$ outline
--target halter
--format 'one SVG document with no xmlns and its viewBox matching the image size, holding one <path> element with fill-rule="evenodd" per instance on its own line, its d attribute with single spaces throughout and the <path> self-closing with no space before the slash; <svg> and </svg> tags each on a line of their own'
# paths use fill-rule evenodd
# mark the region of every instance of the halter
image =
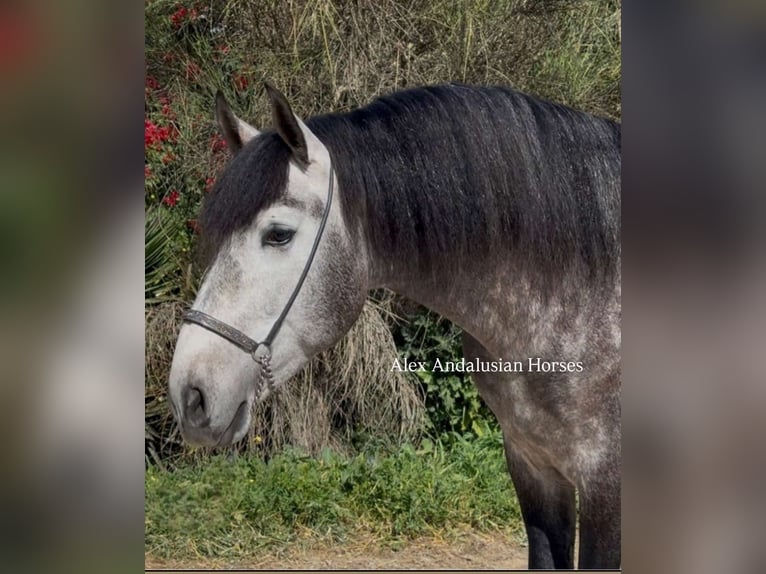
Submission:
<svg viewBox="0 0 766 574">
<path fill-rule="evenodd" d="M 258 401 L 263 391 L 264 382 L 270 393 L 274 391 L 274 379 L 270 364 L 271 358 L 271 346 L 296 298 L 300 291 L 316 254 L 329 214 L 332 201 L 334 176 L 331 161 L 330 164 L 329 184 L 326 204 L 312 248 L 299 279 L 289 299 L 264 340 L 259 343 L 234 327 L 199 310 L 188 310 L 183 317 L 183 321 L 196 324 L 220 336 L 251 355 L 252 359 L 262 367 L 256 391 L 256 399 Z"/>
</svg>

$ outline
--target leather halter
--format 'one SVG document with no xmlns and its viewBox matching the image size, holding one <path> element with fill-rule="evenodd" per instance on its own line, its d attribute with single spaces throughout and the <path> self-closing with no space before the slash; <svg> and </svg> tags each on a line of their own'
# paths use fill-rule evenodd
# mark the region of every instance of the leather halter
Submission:
<svg viewBox="0 0 766 574">
<path fill-rule="evenodd" d="M 271 346 L 296 298 L 300 291 L 313 261 L 325 228 L 332 202 L 334 177 L 332 162 L 330 162 L 329 184 L 326 204 L 312 248 L 302 272 L 290 297 L 264 340 L 259 343 L 234 327 L 199 310 L 188 310 L 183 317 L 184 321 L 198 325 L 214 333 L 227 340 L 247 353 L 261 366 L 261 374 L 256 390 L 255 397 L 258 401 L 263 391 L 264 382 L 270 393 L 274 391 L 274 380 L 270 364 L 271 358 Z"/>
</svg>

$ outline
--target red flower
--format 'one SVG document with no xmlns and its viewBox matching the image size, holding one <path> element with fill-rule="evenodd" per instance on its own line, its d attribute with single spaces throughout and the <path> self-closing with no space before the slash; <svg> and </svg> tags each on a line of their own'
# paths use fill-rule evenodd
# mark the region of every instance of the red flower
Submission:
<svg viewBox="0 0 766 574">
<path fill-rule="evenodd" d="M 152 173 L 151 168 L 147 165 L 145 165 L 145 179 L 149 179 L 152 175 Z"/>
<path fill-rule="evenodd" d="M 161 200 L 166 206 L 172 207 L 176 205 L 180 197 L 180 193 L 176 190 L 173 190 L 166 196 Z"/>
<path fill-rule="evenodd" d="M 244 91 L 248 86 L 249 82 L 246 76 L 240 74 L 235 77 L 234 80 L 235 87 L 239 90 Z"/>
<path fill-rule="evenodd" d="M 198 17 L 198 12 L 196 8 L 187 9 L 186 7 L 181 5 L 177 9 L 171 16 L 170 20 L 174 28 L 178 29 L 183 25 L 185 20 L 191 21 L 195 21 Z"/>
<path fill-rule="evenodd" d="M 146 89 L 151 91 L 155 90 L 159 88 L 159 82 L 152 76 L 147 75 L 145 81 L 145 85 Z"/>
<path fill-rule="evenodd" d="M 151 147 L 155 146 L 159 142 L 161 142 L 160 128 L 150 120 L 145 119 L 145 147 Z"/>
<path fill-rule="evenodd" d="M 218 51 L 222 54 L 225 55 L 229 54 L 230 50 L 230 47 L 226 45 L 221 45 L 218 47 Z"/>
<path fill-rule="evenodd" d="M 170 17 L 171 22 L 174 28 L 179 28 L 182 24 L 187 15 L 188 11 L 186 7 L 180 6 Z"/>
<path fill-rule="evenodd" d="M 175 135 L 175 130 L 171 131 L 171 128 L 167 126 L 160 126 L 151 121 L 152 120 L 145 119 L 145 147 L 157 149 L 160 148 L 163 143 L 174 139 Z"/>
<path fill-rule="evenodd" d="M 227 148 L 227 144 L 224 138 L 219 134 L 214 134 L 211 138 L 210 144 L 212 152 L 217 152 L 225 150 Z"/>
<path fill-rule="evenodd" d="M 212 177 L 208 177 L 205 181 L 205 192 L 210 192 L 216 180 Z"/>
</svg>

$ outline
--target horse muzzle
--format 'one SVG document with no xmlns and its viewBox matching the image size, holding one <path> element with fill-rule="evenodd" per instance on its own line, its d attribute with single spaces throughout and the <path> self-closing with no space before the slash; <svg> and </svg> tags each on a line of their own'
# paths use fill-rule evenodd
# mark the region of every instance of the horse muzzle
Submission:
<svg viewBox="0 0 766 574">
<path fill-rule="evenodd" d="M 171 407 L 184 440 L 192 446 L 203 446 L 212 447 L 229 445 L 239 440 L 245 436 L 249 428 L 251 403 L 247 400 L 242 401 L 231 416 L 221 416 L 221 412 L 214 415 L 211 402 L 202 387 L 192 383 L 184 386 L 181 392 L 179 404 L 171 398 Z"/>
</svg>

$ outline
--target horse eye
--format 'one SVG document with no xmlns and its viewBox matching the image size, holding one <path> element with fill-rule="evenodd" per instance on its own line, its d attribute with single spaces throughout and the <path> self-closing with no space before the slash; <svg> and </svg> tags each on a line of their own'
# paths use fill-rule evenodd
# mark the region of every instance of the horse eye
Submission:
<svg viewBox="0 0 766 574">
<path fill-rule="evenodd" d="M 283 246 L 289 243 L 293 237 L 295 233 L 293 230 L 285 228 L 275 228 L 270 229 L 263 237 L 263 245 L 279 246 Z"/>
</svg>

